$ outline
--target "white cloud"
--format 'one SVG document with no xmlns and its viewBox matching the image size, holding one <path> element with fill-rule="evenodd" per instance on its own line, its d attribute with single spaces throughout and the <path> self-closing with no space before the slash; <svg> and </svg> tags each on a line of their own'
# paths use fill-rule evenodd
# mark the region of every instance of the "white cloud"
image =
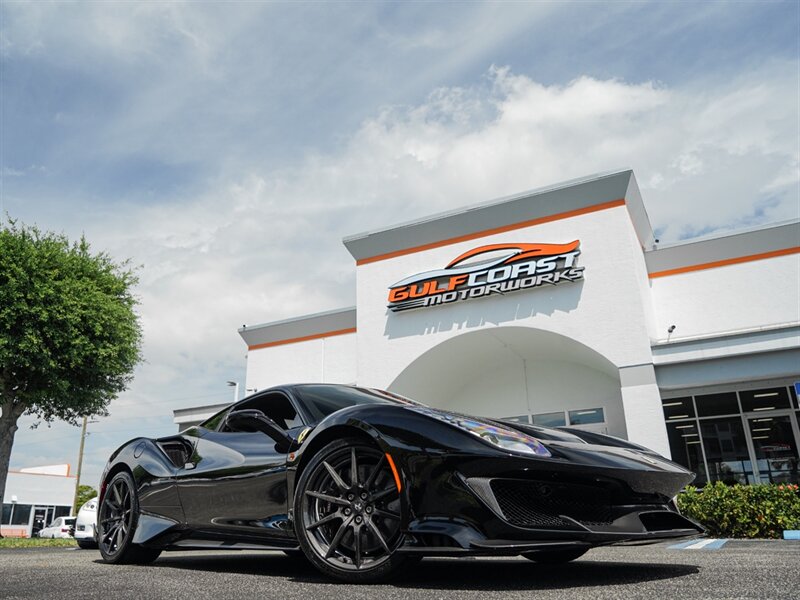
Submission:
<svg viewBox="0 0 800 600">
<path fill-rule="evenodd" d="M 187 365 L 219 359 L 223 347 L 230 361 L 239 360 L 244 347 L 233 331 L 238 325 L 290 316 L 352 303 L 352 261 L 339 241 L 344 235 L 619 166 L 635 167 L 654 226 L 663 231 L 662 240 L 675 240 L 687 231 L 730 228 L 752 220 L 765 221 L 797 217 L 797 95 L 778 67 L 745 76 L 714 92 L 672 89 L 649 82 L 632 83 L 583 77 L 562 86 L 545 86 L 505 68 L 492 68 L 486 84 L 472 89 L 439 88 L 420 106 L 385 109 L 356 130 L 341 153 L 310 156 L 294 169 L 247 174 L 197 199 L 146 207 L 131 207 L 114 222 L 104 220 L 89 237 L 118 256 L 132 256 L 144 265 L 141 288 L 149 360 L 168 363 L 176 352 L 186 355 Z"/>
</svg>

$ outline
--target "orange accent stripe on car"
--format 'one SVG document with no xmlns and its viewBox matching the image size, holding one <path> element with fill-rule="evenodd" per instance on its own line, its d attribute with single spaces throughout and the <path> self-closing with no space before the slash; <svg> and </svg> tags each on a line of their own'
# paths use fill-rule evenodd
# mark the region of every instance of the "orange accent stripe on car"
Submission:
<svg viewBox="0 0 800 600">
<path fill-rule="evenodd" d="M 385 455 L 392 471 L 394 477 L 398 492 L 400 492 L 402 488 L 400 476 L 392 457 L 388 452 Z"/>
<path fill-rule="evenodd" d="M 356 327 L 331 331 L 294 338 L 273 341 L 259 344 L 249 345 L 247 350 L 254 350 L 281 345 L 294 343 L 335 336 L 347 334 L 356 332 Z"/>
<path fill-rule="evenodd" d="M 800 247 L 793 247 L 784 249 L 762 253 L 727 259 L 682 267 L 649 273 L 649 278 L 651 279 L 674 275 L 689 272 L 714 268 L 765 259 L 775 257 L 800 253 Z"/>
<path fill-rule="evenodd" d="M 514 230 L 582 215 L 625 205 L 625 200 L 623 198 L 574 210 L 535 219 L 528 220 L 508 225 L 476 232 L 408 248 L 357 260 L 356 265 L 362 265 L 449 245 Z"/>
</svg>

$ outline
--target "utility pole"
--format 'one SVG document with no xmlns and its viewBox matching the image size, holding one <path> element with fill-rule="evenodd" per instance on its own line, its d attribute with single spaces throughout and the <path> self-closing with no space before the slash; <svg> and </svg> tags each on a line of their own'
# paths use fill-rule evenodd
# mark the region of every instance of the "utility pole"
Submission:
<svg viewBox="0 0 800 600">
<path fill-rule="evenodd" d="M 82 464 L 84 451 L 87 423 L 87 418 L 85 415 L 83 418 L 79 454 L 74 495 L 73 504 L 73 510 L 76 514 L 78 509 L 77 505 L 81 475 Z"/>
</svg>

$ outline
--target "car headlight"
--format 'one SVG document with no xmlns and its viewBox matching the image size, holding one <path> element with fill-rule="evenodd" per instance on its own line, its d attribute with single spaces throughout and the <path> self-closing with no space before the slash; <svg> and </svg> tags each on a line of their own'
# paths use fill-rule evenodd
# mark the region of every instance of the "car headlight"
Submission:
<svg viewBox="0 0 800 600">
<path fill-rule="evenodd" d="M 422 407 L 414 408 L 414 410 L 441 421 L 448 423 L 477 437 L 489 444 L 503 450 L 542 457 L 552 457 L 551 453 L 538 439 L 514 430 L 482 422 L 466 417 L 444 413 Z"/>
</svg>

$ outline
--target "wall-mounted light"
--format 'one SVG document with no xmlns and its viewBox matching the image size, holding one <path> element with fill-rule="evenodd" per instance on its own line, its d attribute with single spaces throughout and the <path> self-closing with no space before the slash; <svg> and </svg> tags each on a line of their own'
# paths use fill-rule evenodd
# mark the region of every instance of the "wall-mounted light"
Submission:
<svg viewBox="0 0 800 600">
<path fill-rule="evenodd" d="M 227 381 L 226 383 L 229 387 L 233 387 L 234 389 L 234 402 L 238 401 L 239 391 L 239 383 L 235 381 Z"/>
</svg>

